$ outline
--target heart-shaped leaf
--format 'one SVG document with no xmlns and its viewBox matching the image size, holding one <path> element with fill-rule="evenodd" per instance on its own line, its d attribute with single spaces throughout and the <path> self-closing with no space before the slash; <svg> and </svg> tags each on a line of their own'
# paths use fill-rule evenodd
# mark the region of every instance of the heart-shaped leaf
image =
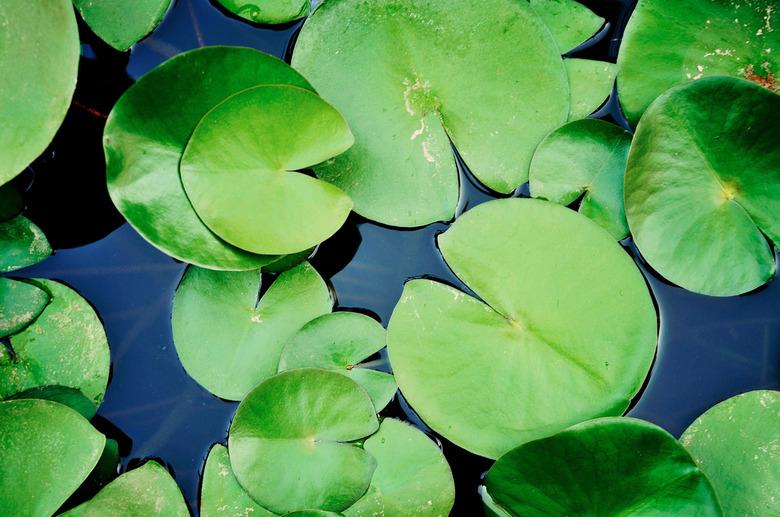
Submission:
<svg viewBox="0 0 780 517">
<path fill-rule="evenodd" d="M 562 53 L 566 53 L 584 42 L 595 34 L 604 25 L 604 19 L 598 16 L 585 6 L 575 0 L 528 0 L 531 6 L 543 20 L 555 38 Z"/>
<path fill-rule="evenodd" d="M 45 308 L 49 300 L 49 295 L 43 290 L 30 283 L 0 277 L 0 339 L 20 331 L 32 322 Z M 0 346 L 0 358 L 6 353 Z"/>
<path fill-rule="evenodd" d="M 760 390 L 738 395 L 718 404 L 704 413 L 683 434 L 680 441 L 691 454 L 700 468 L 710 480 L 727 515 L 780 515 L 780 391 Z"/>
<path fill-rule="evenodd" d="M 586 117 L 598 109 L 610 95 L 613 89 L 617 69 L 615 64 L 602 61 L 582 59 L 566 58 L 564 62 L 569 80 L 571 103 L 569 120 L 576 120 Z"/>
<path fill-rule="evenodd" d="M 438 237 L 438 244 L 449 266 L 482 300 L 441 283 L 425 279 L 408 281 L 388 327 L 388 351 L 396 380 L 407 401 L 430 427 L 464 449 L 494 459 L 518 444 L 552 434 L 571 425 L 594 417 L 621 414 L 641 387 L 651 365 L 656 347 L 656 313 L 642 275 L 628 256 L 607 232 L 586 218 L 566 208 L 542 200 L 512 199 L 487 202 L 465 213 L 448 231 Z"/>
<path fill-rule="evenodd" d="M 774 253 L 765 236 L 776 244 L 780 242 L 780 130 L 770 115 L 780 113 L 780 97 L 748 81 L 724 77 L 708 78 L 675 88 L 658 98 L 645 113 L 634 137 L 625 177 L 625 199 L 627 220 L 637 246 L 650 265 L 667 279 L 691 291 L 716 296 L 736 295 L 755 289 L 773 277 L 776 269 Z"/>
<path fill-rule="evenodd" d="M 114 48 L 121 51 L 127 50 L 137 42 L 153 31 L 160 22 L 168 9 L 172 0 L 133 0 L 129 3 L 125 0 L 72 0 L 84 20 L 99 37 Z"/>
<path fill-rule="evenodd" d="M 278 514 L 307 509 L 340 511 L 350 506 L 366 492 L 376 467 L 376 459 L 353 442 L 377 431 L 378 423 L 373 405 L 366 391 L 353 381 L 336 372 L 316 369 L 299 369 L 281 373 L 265 381 L 249 393 L 237 410 L 230 428 L 228 444 L 232 468 L 241 485 L 258 503 Z"/>
<path fill-rule="evenodd" d="M 22 216 L 18 216 L 10 220 L 0 223 L 0 272 L 9 272 L 36 264 L 51 255 L 52 250 L 50 244 L 41 230 L 28 219 Z"/>
<path fill-rule="evenodd" d="M 200 516 L 205 517 L 221 517 L 227 515 L 250 515 L 254 517 L 272 517 L 276 515 L 256 503 L 239 484 L 233 473 L 227 449 L 219 444 L 214 444 L 207 458 L 202 477 L 200 505 Z"/>
<path fill-rule="evenodd" d="M 255 23 L 270 24 L 277 24 L 284 23 L 299 19 L 307 15 L 309 11 L 309 0 L 217 0 L 220 4 L 233 13 L 245 19 Z"/>
</svg>

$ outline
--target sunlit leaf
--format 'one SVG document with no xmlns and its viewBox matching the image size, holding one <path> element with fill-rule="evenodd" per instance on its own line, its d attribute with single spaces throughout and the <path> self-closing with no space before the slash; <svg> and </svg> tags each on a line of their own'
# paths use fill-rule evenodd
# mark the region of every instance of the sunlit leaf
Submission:
<svg viewBox="0 0 780 517">
<path fill-rule="evenodd" d="M 597 110 L 612 93 L 617 69 L 615 64 L 602 61 L 568 58 L 564 60 L 569 80 L 571 103 L 569 120 L 575 120 L 583 118 Z"/>
<path fill-rule="evenodd" d="M 598 16 L 585 6 L 575 0 L 529 0 L 531 6 L 544 21 L 555 38 L 562 53 L 566 53 L 583 43 L 597 32 L 604 23 L 604 19 Z"/>
<path fill-rule="evenodd" d="M 117 50 L 124 51 L 128 49 L 141 39 L 153 31 L 160 22 L 168 9 L 172 0 L 72 0 L 84 20 L 99 37 Z"/>
</svg>

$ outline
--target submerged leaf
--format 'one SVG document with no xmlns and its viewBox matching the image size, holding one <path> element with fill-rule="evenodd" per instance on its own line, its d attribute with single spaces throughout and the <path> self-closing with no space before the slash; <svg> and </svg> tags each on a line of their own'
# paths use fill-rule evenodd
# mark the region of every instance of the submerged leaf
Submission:
<svg viewBox="0 0 780 517">
<path fill-rule="evenodd" d="M 18 190 L 11 184 L 9 183 L 4 185 L 0 185 L 0 223 L 4 222 L 18 215 L 24 208 L 24 203 Z"/>
<path fill-rule="evenodd" d="M 169 7 L 171 0 L 97 0 L 72 0 L 84 20 L 99 37 L 117 50 L 124 51 L 128 49 L 155 29 L 162 19 Z"/>
<path fill-rule="evenodd" d="M 49 295 L 43 290 L 30 283 L 0 277 L 0 338 L 6 337 L 23 329 L 33 321 L 45 308 L 49 300 Z M 6 353 L 0 345 L 0 358 Z"/>
<path fill-rule="evenodd" d="M 544 21 L 555 38 L 562 54 L 572 50 L 593 36 L 604 25 L 604 19 L 594 13 L 584 5 L 575 0 L 529 0 L 531 6 Z"/>
<path fill-rule="evenodd" d="M 582 59 L 568 58 L 564 60 L 569 80 L 571 103 L 569 120 L 576 120 L 586 117 L 598 109 L 612 93 L 617 69 L 615 64 L 602 61 Z"/>
<path fill-rule="evenodd" d="M 36 264 L 51 255 L 52 251 L 50 244 L 41 230 L 27 218 L 22 216 L 17 216 L 13 219 L 0 223 L 0 272 L 9 272 Z"/>
<path fill-rule="evenodd" d="M 238 515 L 251 515 L 251 517 L 273 517 L 277 515 L 267 510 L 254 501 L 241 486 L 235 477 L 230 462 L 227 449 L 219 444 L 215 444 L 208 455 L 202 477 L 200 504 L 200 517 L 216 517 Z"/>
<path fill-rule="evenodd" d="M 299 19 L 307 15 L 309 10 L 309 0 L 217 0 L 220 4 L 233 13 L 245 19 L 255 23 L 268 24 L 277 24 L 284 23 Z"/>
</svg>

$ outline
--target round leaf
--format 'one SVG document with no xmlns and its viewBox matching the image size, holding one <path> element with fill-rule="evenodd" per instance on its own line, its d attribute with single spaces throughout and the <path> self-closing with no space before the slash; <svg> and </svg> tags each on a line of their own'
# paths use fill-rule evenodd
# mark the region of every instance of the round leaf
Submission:
<svg viewBox="0 0 780 517">
<path fill-rule="evenodd" d="M 598 109 L 612 93 L 616 71 L 616 65 L 602 61 L 582 59 L 567 58 L 564 62 L 569 80 L 571 103 L 569 120 L 576 120 L 586 117 Z"/>
<path fill-rule="evenodd" d="M 159 24 L 169 7 L 171 0 L 133 0 L 129 3 L 125 0 L 72 0 L 84 20 L 99 37 L 117 50 L 125 51 L 151 32 Z"/>
<path fill-rule="evenodd" d="M 45 308 L 49 300 L 48 294 L 43 290 L 29 283 L 0 277 L 0 339 L 20 331 L 32 322 Z M 0 346 L 0 359 L 7 353 Z"/>
<path fill-rule="evenodd" d="M 335 372 L 316 369 L 299 369 L 278 374 L 256 387 L 239 406 L 229 431 L 229 448 L 232 467 L 239 482 L 258 503 L 278 514 L 307 509 L 340 511 L 350 506 L 366 492 L 376 467 L 376 459 L 352 442 L 371 434 L 379 428 L 375 411 L 368 394 L 357 383 Z"/>
<path fill-rule="evenodd" d="M 598 416 L 622 414 L 641 387 L 656 350 L 656 313 L 643 278 L 629 257 L 608 233 L 586 218 L 566 208 L 540 200 L 510 199 L 487 202 L 469 211 L 438 239 L 444 257 L 457 276 L 480 297 L 481 301 L 451 287 L 431 280 L 408 281 L 388 327 L 388 351 L 398 386 L 420 417 L 434 430 L 465 449 L 494 459 L 518 444 L 549 435 L 571 425 Z"/>
<path fill-rule="evenodd" d="M 22 216 L 18 216 L 10 220 L 0 223 L 0 272 L 9 272 L 36 264 L 51 255 L 52 250 L 48 241 L 42 231 L 28 219 Z"/>
<path fill-rule="evenodd" d="M 272 517 L 276 515 L 267 510 L 255 502 L 240 485 L 236 479 L 231 467 L 227 449 L 219 444 L 215 444 L 208 455 L 202 477 L 200 505 L 200 516 L 205 517 L 210 517 L 230 515 L 246 515 L 251 514 L 252 517 Z"/>
<path fill-rule="evenodd" d="M 530 191 L 532 196 L 564 205 L 570 204 L 584 194 L 578 211 L 593 220 L 619 240 L 629 235 L 624 208 L 624 194 L 623 181 L 632 135 L 617 126 L 600 120 L 584 119 L 563 126 L 546 137 L 537 149 L 531 164 L 530 179 Z"/>
<path fill-rule="evenodd" d="M 309 8 L 309 0 L 218 0 L 218 2 L 231 12 L 245 19 L 255 23 L 270 24 L 277 24 L 284 23 L 299 19 L 307 15 Z"/>
<path fill-rule="evenodd" d="M 562 53 L 568 52 L 581 44 L 594 35 L 604 25 L 604 19 L 598 16 L 585 6 L 575 0 L 529 0 L 531 6 L 544 21 L 555 38 Z"/>
<path fill-rule="evenodd" d="M 722 512 L 712 486 L 687 453 L 670 434 L 653 424 L 629 418 L 604 418 L 583 423 L 548 438 L 524 444 L 501 457 L 489 471 L 486 480 L 486 488 L 495 505 L 512 515 L 535 516 L 562 515 L 674 515 L 721 516 Z"/>
<path fill-rule="evenodd" d="M 780 515 L 780 392 L 764 390 L 745 393 L 722 402 L 707 411 L 692 424 L 681 437 L 681 442 L 691 454 L 700 468 L 710 480 L 727 515 Z"/>
<path fill-rule="evenodd" d="M 705 79 L 673 89 L 661 96 L 646 112 L 636 132 L 629 157 L 625 178 L 625 200 L 627 220 L 637 246 L 650 265 L 667 279 L 691 291 L 716 296 L 736 295 L 755 289 L 773 277 L 776 269 L 774 254 L 764 235 L 777 244 L 780 239 L 780 131 L 770 115 L 780 113 L 780 97 L 744 80 L 719 77 Z"/>
<path fill-rule="evenodd" d="M 294 86 L 260 86 L 235 94 L 206 114 L 197 126 L 183 154 L 180 169 L 182 181 L 190 201 L 201 219 L 211 230 L 230 243 L 243 249 L 262 254 L 287 254 L 300 252 L 317 245 L 331 236 L 341 227 L 352 208 L 351 200 L 343 191 L 326 182 L 293 171 L 318 164 L 348 149 L 354 140 L 344 119 L 336 110 L 311 91 Z"/>
<path fill-rule="evenodd" d="M 527 2 L 512 0 L 455 0 L 444 3 L 437 0 L 383 0 L 367 3 L 360 0 L 325 1 L 306 21 L 294 49 L 293 65 L 311 80 L 320 94 L 344 115 L 357 138 L 349 151 L 315 168 L 316 175 L 342 188 L 354 200 L 356 213 L 385 224 L 412 227 L 452 218 L 458 201 L 458 177 L 450 140 L 478 179 L 493 190 L 507 194 L 526 181 L 533 150 L 545 134 L 565 122 L 569 109 L 568 85 L 558 46 L 545 26 Z"/>
</svg>

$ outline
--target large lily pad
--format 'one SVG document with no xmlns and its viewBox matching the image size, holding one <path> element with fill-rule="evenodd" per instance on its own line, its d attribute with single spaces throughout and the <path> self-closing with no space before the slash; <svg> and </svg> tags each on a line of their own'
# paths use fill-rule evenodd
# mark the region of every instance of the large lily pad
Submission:
<svg viewBox="0 0 780 517">
<path fill-rule="evenodd" d="M 780 96 L 741 79 L 719 77 L 705 79 L 673 89 L 661 96 L 646 112 L 634 138 L 625 175 L 625 202 L 627 219 L 636 244 L 649 264 L 667 279 L 691 291 L 718 296 L 736 295 L 755 289 L 773 277 L 776 269 L 774 253 L 765 236 L 777 245 L 780 240 L 780 129 L 773 122 L 774 114 L 780 113 Z"/>
<path fill-rule="evenodd" d="M 486 478 L 487 492 L 496 506 L 510 515 L 535 516 L 562 515 L 673 515 L 722 516 L 713 488 L 687 452 L 669 433 L 651 423 L 629 418 L 604 418 L 583 423 L 550 437 L 522 445 L 501 457 L 490 470 Z"/>
<path fill-rule="evenodd" d="M 186 272 L 176 292 L 172 314 L 173 336 L 177 352 L 184 367 L 195 380 L 215 395 L 230 400 L 241 400 L 256 385 L 277 372 L 280 356 L 286 342 L 307 322 L 332 310 L 333 300 L 325 282 L 309 263 L 304 263 L 278 276 L 264 296 L 258 300 L 261 281 L 271 281 L 257 272 L 217 272 L 191 266 Z"/>
<path fill-rule="evenodd" d="M 310 2 L 309 0 L 218 0 L 218 2 L 231 12 L 245 19 L 255 23 L 272 24 L 278 24 L 292 21 L 308 15 Z"/>
<path fill-rule="evenodd" d="M 0 491 L 0 507 L 5 515 L 32 517 L 50 517 L 77 488 L 98 462 L 105 443 L 105 437 L 93 428 L 88 421 L 71 409 L 55 402 L 40 400 L 16 400 L 0 402 Z"/>
<path fill-rule="evenodd" d="M 343 513 L 348 517 L 368 517 L 380 515 L 448 516 L 454 502 L 455 489 L 451 471 L 447 462 L 438 446 L 420 431 L 406 423 L 393 419 L 384 419 L 381 424 L 379 431 L 365 441 L 364 448 L 377 459 L 377 467 L 367 494 Z"/>
<path fill-rule="evenodd" d="M 49 300 L 49 295 L 43 290 L 30 283 L 0 277 L 0 338 L 5 337 L 18 332 L 31 323 L 45 308 Z M 6 352 L 0 347 L 0 358 Z"/>
<path fill-rule="evenodd" d="M 656 347 L 656 316 L 653 303 L 639 270 L 612 237 L 590 220 L 566 208 L 542 200 L 510 199 L 487 202 L 467 212 L 446 232 L 438 237 L 438 244 L 449 266 L 482 300 L 441 283 L 425 279 L 408 281 L 388 327 L 388 351 L 396 380 L 407 401 L 430 427 L 466 450 L 494 459 L 518 444 L 546 436 L 593 417 L 622 414 L 640 388 L 652 362 Z"/>
<path fill-rule="evenodd" d="M 181 179 L 189 199 L 202 221 L 219 236 L 241 249 L 268 255 L 297 253 L 317 245 L 331 236 L 341 227 L 352 208 L 352 202 L 342 190 L 328 183 L 294 171 L 315 165 L 343 152 L 351 146 L 354 139 L 343 117 L 315 93 L 303 88 L 283 85 L 255 87 L 236 94 L 214 108 L 199 122 L 186 147 L 180 166 Z"/>
<path fill-rule="evenodd" d="M 187 198 L 179 177 L 179 163 L 186 143 L 203 115 L 230 95 L 259 84 L 289 84 L 310 89 L 306 80 L 282 61 L 258 51 L 246 48 L 228 47 L 206 47 L 178 55 L 142 77 L 120 98 L 109 116 L 104 134 L 109 193 L 116 206 L 138 232 L 153 245 L 175 258 L 203 267 L 226 270 L 247 270 L 256 269 L 273 261 L 274 257 L 258 256 L 233 247 L 213 234 L 198 217 Z"/>
<path fill-rule="evenodd" d="M 578 211 L 598 223 L 618 240 L 625 238 L 629 234 L 624 208 L 624 175 L 631 142 L 631 134 L 619 127 L 601 120 L 583 119 L 563 126 L 546 137 L 537 149 L 531 164 L 530 179 L 530 191 L 532 196 L 549 200 L 564 205 L 570 204 L 584 194 Z"/>
<path fill-rule="evenodd" d="M 70 0 L 4 0 L 0 5 L 0 67 L 0 129 L 0 186 L 12 179 L 44 151 L 51 141 L 63 120 L 68 109 L 75 89 L 80 51 L 77 23 Z"/>
<path fill-rule="evenodd" d="M 697 419 L 682 435 L 681 442 L 691 454 L 700 468 L 710 480 L 727 515 L 780 515 L 780 391 L 760 390 L 739 395 L 714 406 Z"/>
<path fill-rule="evenodd" d="M 604 19 L 594 13 L 584 5 L 575 0 L 528 0 L 531 6 L 543 20 L 555 38 L 562 54 L 568 52 L 581 44 L 594 35 L 604 25 Z"/>
<path fill-rule="evenodd" d="M 375 319 L 362 314 L 350 312 L 334 312 L 319 317 L 309 322 L 298 331 L 285 346 L 279 362 L 279 371 L 308 367 L 313 367 L 333 370 L 349 377 L 360 384 L 369 393 L 377 411 L 381 411 L 390 401 L 397 391 L 395 380 L 391 374 L 368 368 L 359 364 L 386 346 L 386 331 Z"/>
<path fill-rule="evenodd" d="M 575 120 L 583 118 L 594 112 L 602 105 L 612 92 L 617 68 L 614 64 L 607 62 L 594 60 L 567 58 L 564 62 L 569 80 L 571 103 L 569 120 Z"/>
<path fill-rule="evenodd" d="M 373 405 L 366 391 L 353 381 L 338 373 L 319 369 L 299 369 L 278 374 L 259 385 L 247 396 L 238 408 L 230 429 L 228 446 L 233 470 L 241 485 L 261 505 L 279 514 L 308 509 L 340 511 L 350 506 L 366 492 L 376 467 L 376 459 L 353 442 L 377 431 L 378 423 Z"/>
<path fill-rule="evenodd" d="M 205 517 L 218 517 L 248 515 L 252 517 L 272 517 L 276 515 L 256 503 L 239 484 L 232 470 L 227 449 L 219 444 L 214 444 L 207 458 L 202 477 L 200 504 L 200 516 Z"/>
<path fill-rule="evenodd" d="M 343 113 L 357 138 L 351 150 L 315 168 L 316 175 L 342 188 L 354 200 L 356 212 L 370 219 L 396 226 L 412 227 L 453 218 L 458 198 L 458 178 L 450 138 L 476 177 L 491 189 L 508 194 L 528 179 L 528 167 L 535 147 L 547 133 L 565 122 L 569 112 L 568 83 L 560 52 L 547 27 L 527 2 L 512 0 L 456 0 L 444 3 L 437 0 L 383 0 L 377 1 L 343 0 L 324 2 L 305 23 L 294 49 L 293 65 L 310 79 L 321 95 Z"/>
<path fill-rule="evenodd" d="M 776 92 L 780 90 L 777 81 L 780 32 L 773 27 L 776 21 L 778 5 L 776 0 L 733 1 L 729 0 L 688 0 L 682 10 L 677 0 L 640 0 L 629 21 L 624 34 L 618 59 L 619 70 L 618 77 L 619 99 L 629 121 L 635 125 L 653 100 L 671 87 L 706 77 L 722 75 L 745 78 Z"/>
<path fill-rule="evenodd" d="M 141 39 L 153 31 L 155 27 L 159 24 L 169 7 L 171 0 L 134 0 L 130 2 L 123 0 L 72 0 L 84 20 L 99 37 L 117 50 L 124 51 L 128 49 Z"/>
<path fill-rule="evenodd" d="M 0 272 L 9 272 L 36 264 L 51 255 L 52 251 L 50 244 L 41 230 L 27 218 L 22 216 L 17 216 L 10 220 L 0 223 Z"/>
</svg>

